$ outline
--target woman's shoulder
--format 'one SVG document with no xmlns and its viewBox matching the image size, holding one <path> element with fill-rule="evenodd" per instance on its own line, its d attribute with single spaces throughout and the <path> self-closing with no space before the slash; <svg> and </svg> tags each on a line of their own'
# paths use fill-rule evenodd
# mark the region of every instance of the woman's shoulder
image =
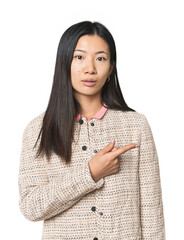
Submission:
<svg viewBox="0 0 184 240">
<path fill-rule="evenodd" d="M 127 121 L 138 122 L 143 122 L 147 119 L 146 118 L 145 114 L 142 113 L 137 111 L 126 111 L 118 110 L 110 109 L 109 114 L 110 116 L 115 118 L 116 119 L 118 118 L 123 120 L 125 121 L 129 120 Z"/>
</svg>

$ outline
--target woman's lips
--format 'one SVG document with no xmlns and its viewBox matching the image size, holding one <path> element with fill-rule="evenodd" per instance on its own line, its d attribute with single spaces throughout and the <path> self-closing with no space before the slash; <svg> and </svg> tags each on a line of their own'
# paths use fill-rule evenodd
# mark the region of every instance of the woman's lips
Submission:
<svg viewBox="0 0 184 240">
<path fill-rule="evenodd" d="M 83 82 L 85 86 L 94 86 L 96 83 L 96 81 L 89 81 L 85 80 L 87 81 L 83 80 L 82 82 Z"/>
</svg>

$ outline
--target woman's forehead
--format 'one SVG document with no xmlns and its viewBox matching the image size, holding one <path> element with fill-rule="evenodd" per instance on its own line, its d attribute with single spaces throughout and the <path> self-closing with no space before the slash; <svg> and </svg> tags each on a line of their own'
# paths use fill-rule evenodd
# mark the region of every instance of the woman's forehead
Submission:
<svg viewBox="0 0 184 240">
<path fill-rule="evenodd" d="M 97 35 L 85 35 L 80 37 L 76 45 L 75 51 L 79 50 L 85 52 L 91 51 L 95 51 L 95 53 L 101 53 L 99 52 L 103 51 L 108 54 L 109 50 L 109 49 L 108 45 L 104 39 Z"/>
</svg>

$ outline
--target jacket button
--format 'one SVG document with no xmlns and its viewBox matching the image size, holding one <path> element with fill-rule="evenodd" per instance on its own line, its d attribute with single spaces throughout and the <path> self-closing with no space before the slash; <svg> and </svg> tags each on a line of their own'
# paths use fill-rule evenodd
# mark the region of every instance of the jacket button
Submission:
<svg viewBox="0 0 184 240">
<path fill-rule="evenodd" d="M 92 211 L 96 211 L 96 207 L 94 205 L 91 209 Z"/>
<path fill-rule="evenodd" d="M 94 126 L 94 123 L 92 121 L 91 126 Z"/>
<path fill-rule="evenodd" d="M 79 121 L 80 124 L 83 124 L 83 120 L 81 118 Z"/>
<path fill-rule="evenodd" d="M 86 150 L 88 148 L 86 146 L 82 146 L 82 150 Z"/>
<path fill-rule="evenodd" d="M 99 239 L 95 237 L 93 240 L 97 240 Z"/>
<path fill-rule="evenodd" d="M 95 153 L 97 153 L 97 150 L 94 150 Z"/>
<path fill-rule="evenodd" d="M 99 212 L 100 215 L 103 215 L 103 212 Z"/>
</svg>

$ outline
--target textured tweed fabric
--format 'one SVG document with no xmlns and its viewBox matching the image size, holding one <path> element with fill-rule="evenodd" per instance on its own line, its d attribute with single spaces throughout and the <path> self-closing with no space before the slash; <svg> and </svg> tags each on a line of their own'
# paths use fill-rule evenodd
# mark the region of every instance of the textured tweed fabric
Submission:
<svg viewBox="0 0 184 240">
<path fill-rule="evenodd" d="M 126 112 L 109 109 L 105 112 L 103 107 L 95 117 L 90 119 L 87 124 L 86 118 L 82 116 L 76 120 L 74 127 L 74 139 L 72 143 L 72 161 L 70 165 L 66 165 L 57 155 L 53 154 L 50 162 L 48 163 L 46 157 L 35 159 L 36 149 L 33 148 L 41 127 L 44 112 L 34 118 L 28 123 L 23 132 L 18 184 L 20 197 L 19 203 L 20 209 L 25 218 L 31 221 L 43 221 L 42 239 L 47 240 L 52 239 L 75 240 L 165 240 L 165 228 L 159 166 L 157 152 L 151 129 L 147 119 L 144 114 L 130 111 Z M 94 181 L 91 175 L 88 163 L 91 158 L 101 149 L 110 143 L 114 139 L 117 148 L 133 143 L 140 143 L 139 147 L 130 150 L 119 156 L 120 167 L 118 172 L 102 178 L 97 182 Z"/>
</svg>

